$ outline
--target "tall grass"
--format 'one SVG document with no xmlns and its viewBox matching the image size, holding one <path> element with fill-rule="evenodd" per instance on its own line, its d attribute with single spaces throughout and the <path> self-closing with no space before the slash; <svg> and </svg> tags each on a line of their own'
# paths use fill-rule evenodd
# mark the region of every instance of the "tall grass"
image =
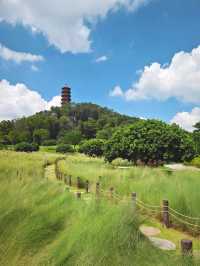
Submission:
<svg viewBox="0 0 200 266">
<path fill-rule="evenodd" d="M 68 155 L 66 161 L 61 161 L 59 164 L 61 169 L 64 173 L 72 175 L 72 176 L 75 181 L 77 176 L 81 177 L 84 180 L 88 179 L 94 187 L 95 182 L 100 181 L 102 188 L 107 189 L 112 186 L 115 188 L 116 193 L 122 196 L 130 196 L 130 192 L 137 192 L 139 199 L 140 199 L 147 203 L 155 205 L 159 205 L 163 199 L 168 199 L 171 207 L 186 215 L 200 217 L 200 195 L 199 191 L 200 183 L 199 172 L 188 170 L 174 172 L 170 172 L 163 168 L 134 167 L 126 169 L 115 168 L 110 165 L 105 163 L 103 159 L 91 158 L 81 155 Z"/>
<path fill-rule="evenodd" d="M 69 265 L 113 266 L 122 265 L 126 266 L 133 265 L 141 266 L 170 265 L 182 265 L 182 259 L 173 253 L 165 253 L 152 247 L 150 243 L 140 235 L 138 228 L 140 223 L 139 217 L 136 215 L 131 207 L 127 205 L 115 205 L 111 202 L 105 201 L 96 201 L 91 198 L 91 201 L 77 200 L 75 197 L 65 190 L 61 182 L 49 180 L 44 177 L 43 165 L 48 161 L 49 163 L 54 161 L 58 157 L 55 155 L 40 153 L 30 154 L 10 152 L 0 152 L 0 265 L 10 266 L 27 265 L 33 266 L 42 265 L 50 265 L 54 266 Z"/>
</svg>

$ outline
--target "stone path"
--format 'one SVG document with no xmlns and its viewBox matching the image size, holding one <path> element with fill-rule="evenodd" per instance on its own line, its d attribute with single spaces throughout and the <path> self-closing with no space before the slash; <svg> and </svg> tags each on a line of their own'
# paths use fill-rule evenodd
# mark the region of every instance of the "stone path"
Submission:
<svg viewBox="0 0 200 266">
<path fill-rule="evenodd" d="M 160 233 L 162 232 L 157 228 L 143 225 L 141 225 L 139 229 L 140 229 L 141 233 L 147 237 L 154 246 L 162 250 L 176 250 L 176 245 L 172 242 L 166 239 L 162 239 L 154 236 L 161 234 Z"/>
<path fill-rule="evenodd" d="M 160 234 L 161 232 L 158 228 L 142 225 L 141 225 L 140 228 L 139 228 L 142 233 L 143 234 L 147 237 L 155 236 Z"/>
<path fill-rule="evenodd" d="M 155 237 L 149 237 L 149 239 L 155 247 L 156 247 L 162 250 L 166 250 L 170 251 L 171 250 L 176 250 L 176 245 L 172 242 L 168 240 Z"/>
</svg>

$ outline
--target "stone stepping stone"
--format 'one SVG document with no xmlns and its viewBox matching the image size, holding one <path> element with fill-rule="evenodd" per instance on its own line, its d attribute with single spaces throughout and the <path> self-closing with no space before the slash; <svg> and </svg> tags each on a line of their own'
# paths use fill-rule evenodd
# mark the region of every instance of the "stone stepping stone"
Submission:
<svg viewBox="0 0 200 266">
<path fill-rule="evenodd" d="M 141 224 L 140 228 L 139 228 L 141 233 L 147 237 L 155 236 L 161 233 L 161 232 L 158 228 L 142 225 Z"/>
<path fill-rule="evenodd" d="M 171 250 L 176 250 L 176 245 L 172 242 L 168 240 L 155 237 L 149 237 L 149 239 L 155 247 L 156 247 L 162 250 L 166 250 L 170 251 Z"/>
</svg>

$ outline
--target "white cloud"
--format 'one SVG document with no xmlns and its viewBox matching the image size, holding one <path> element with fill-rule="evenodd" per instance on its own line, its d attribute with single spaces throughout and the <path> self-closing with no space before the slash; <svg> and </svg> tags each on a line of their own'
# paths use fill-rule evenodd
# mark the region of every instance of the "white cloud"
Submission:
<svg viewBox="0 0 200 266">
<path fill-rule="evenodd" d="M 111 97 L 122 96 L 124 95 L 122 90 L 120 86 L 118 86 L 114 87 L 114 89 L 112 91 L 111 90 L 109 94 Z"/>
<path fill-rule="evenodd" d="M 162 66 L 158 63 L 154 63 L 149 66 L 145 66 L 145 67 L 138 81 L 132 85 L 133 86 L 122 94 L 126 100 L 146 100 L 151 99 L 162 100 L 166 100 L 173 97 L 184 102 L 196 103 L 200 103 L 200 46 L 189 52 L 180 52 L 175 54 L 172 59 L 171 63 L 168 65 Z"/>
<path fill-rule="evenodd" d="M 60 106 L 60 96 L 56 96 L 50 101 L 49 102 L 43 99 L 41 95 L 39 93 L 28 88 L 26 85 L 22 84 L 11 85 L 7 80 L 1 80 L 0 83 L 0 121 L 2 120 L 6 120 L 18 118 L 24 116 L 28 116 L 40 111 L 50 109 L 51 106 Z"/>
<path fill-rule="evenodd" d="M 131 11 L 135 11 L 141 6 L 146 4 L 151 0 L 75 0 L 73 2 L 70 0 L 60 0 L 54 1 L 44 0 L 40 1 L 30 0 L 0 0 L 0 21 L 5 21 L 13 25 L 20 23 L 31 28 L 34 33 L 42 33 L 48 40 L 50 44 L 55 46 L 62 52 L 70 52 L 74 53 L 83 52 L 89 52 L 91 49 L 91 42 L 90 38 L 91 28 L 91 23 L 94 24 L 99 18 L 105 18 L 109 11 L 115 11 L 121 7 L 124 7 Z"/>
<path fill-rule="evenodd" d="M 37 66 L 33 65 L 32 64 L 31 69 L 32 71 L 37 72 L 39 71 L 39 68 Z"/>
<path fill-rule="evenodd" d="M 61 96 L 54 96 L 48 103 L 47 101 L 46 108 L 48 110 L 52 109 L 50 108 L 52 107 L 61 106 Z"/>
<path fill-rule="evenodd" d="M 97 63 L 104 62 L 108 60 L 108 57 L 104 55 L 105 56 L 102 56 L 96 59 L 95 62 Z"/>
<path fill-rule="evenodd" d="M 43 56 L 39 55 L 36 55 L 29 53 L 20 52 L 12 50 L 4 46 L 0 43 L 0 57 L 4 59 L 5 60 L 9 61 L 13 61 L 19 64 L 23 62 L 37 62 L 42 61 L 44 60 Z"/>
<path fill-rule="evenodd" d="M 196 107 L 194 108 L 193 108 L 191 112 L 180 112 L 175 115 L 171 121 L 171 123 L 175 123 L 179 125 L 183 128 L 187 130 L 188 131 L 193 131 L 194 129 L 194 127 L 193 127 L 196 123 L 200 121 L 200 108 Z"/>
</svg>

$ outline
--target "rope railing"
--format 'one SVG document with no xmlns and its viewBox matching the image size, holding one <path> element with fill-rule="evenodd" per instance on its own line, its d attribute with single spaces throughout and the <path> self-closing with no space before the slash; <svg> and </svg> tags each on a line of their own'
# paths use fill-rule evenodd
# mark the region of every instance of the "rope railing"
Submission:
<svg viewBox="0 0 200 266">
<path fill-rule="evenodd" d="M 169 210 L 179 215 L 188 219 L 195 220 L 199 220 L 200 222 L 200 217 L 193 217 L 185 215 L 181 213 L 176 210 L 175 210 L 170 207 L 169 206 Z"/>
<path fill-rule="evenodd" d="M 147 203 L 145 203 L 142 201 L 138 199 L 137 198 L 137 202 L 138 202 L 143 205 L 150 208 L 156 209 L 160 209 L 161 207 L 158 205 L 151 205 Z"/>
<path fill-rule="evenodd" d="M 178 211 L 172 208 L 167 205 L 166 206 L 152 205 L 148 203 L 144 202 L 136 197 L 135 200 L 133 198 L 125 196 L 123 197 L 117 193 L 116 192 L 112 186 L 109 190 L 106 190 L 102 189 L 99 182 L 96 184 L 96 188 L 94 185 L 90 186 L 94 189 L 88 189 L 89 185 L 89 181 L 87 179 L 87 193 L 97 194 L 95 195 L 98 197 L 104 197 L 112 199 L 119 202 L 128 203 L 132 202 L 136 206 L 144 213 L 145 212 L 149 215 L 159 216 L 163 218 L 163 223 L 168 227 L 169 223 L 171 223 L 170 221 L 170 217 L 175 220 L 180 224 L 187 226 L 194 232 L 199 234 L 200 232 L 200 224 L 196 224 L 192 222 L 196 221 L 200 221 L 200 217 L 193 217 L 185 215 Z M 66 177 L 70 178 L 70 182 L 69 186 L 73 186 L 72 185 L 71 175 L 67 175 L 62 173 L 59 168 L 58 163 L 59 161 L 63 159 L 64 158 L 60 158 L 56 160 L 55 165 L 55 170 L 56 176 L 58 180 L 64 180 L 65 184 L 67 183 L 66 178 Z M 188 220 L 192 220 L 193 221 L 188 221 Z M 163 201 L 163 205 L 165 201 Z M 181 216 L 182 218 L 179 217 Z M 167 223 L 165 222 L 168 221 Z"/>
<path fill-rule="evenodd" d="M 200 229 L 200 225 L 191 223 L 184 220 L 180 218 L 173 214 L 174 213 L 169 212 L 170 216 L 171 216 L 177 220 L 177 221 L 181 223 L 192 227 L 199 228 L 198 231 L 198 233 Z"/>
</svg>

